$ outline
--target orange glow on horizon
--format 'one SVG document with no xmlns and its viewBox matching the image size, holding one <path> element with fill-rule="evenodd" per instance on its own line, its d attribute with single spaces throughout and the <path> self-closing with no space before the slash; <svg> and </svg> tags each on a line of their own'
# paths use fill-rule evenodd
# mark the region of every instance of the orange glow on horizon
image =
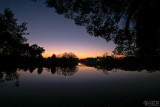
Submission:
<svg viewBox="0 0 160 107">
<path fill-rule="evenodd" d="M 113 48 L 110 48 L 106 46 L 107 47 L 102 47 L 97 45 L 89 44 L 86 43 L 85 45 L 85 43 L 79 44 L 64 42 L 65 43 L 50 44 L 52 43 L 42 44 L 41 45 L 43 48 L 44 46 L 45 52 L 41 55 L 45 58 L 51 57 L 54 53 L 56 56 L 62 54 L 66 52 L 68 53 L 70 52 L 74 53 L 79 59 L 89 58 L 87 57 L 92 58 L 90 57 L 94 58 L 98 56 L 103 56 L 103 54 L 107 52 L 110 56 L 112 54 Z"/>
<path fill-rule="evenodd" d="M 86 52 L 82 53 L 77 53 L 79 52 L 75 53 L 77 52 L 73 52 L 79 59 L 92 58 L 100 57 L 103 56 L 104 53 L 102 52 L 98 52 L 92 53 L 88 52 L 84 53 Z M 46 52 L 41 55 L 45 58 L 51 57 L 54 53 L 56 55 L 57 57 L 57 55 L 65 53 L 65 52 L 58 53 L 58 52 L 53 53 L 51 52 Z M 108 54 L 111 55 L 111 53 Z"/>
<path fill-rule="evenodd" d="M 84 56 L 78 55 L 76 56 L 80 59 L 90 58 L 93 57 L 91 58 L 96 58 L 98 56 Z M 51 57 L 53 55 L 43 54 L 41 55 L 45 58 Z M 57 53 L 56 56 L 58 55 Z M 101 56 L 102 56 L 102 55 L 101 54 Z"/>
</svg>

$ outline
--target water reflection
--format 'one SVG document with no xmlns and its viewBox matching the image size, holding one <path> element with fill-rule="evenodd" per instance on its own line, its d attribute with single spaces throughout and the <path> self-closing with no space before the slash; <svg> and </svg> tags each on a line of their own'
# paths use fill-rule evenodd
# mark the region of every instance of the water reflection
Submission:
<svg viewBox="0 0 160 107">
<path fill-rule="evenodd" d="M 80 63 L 79 62 L 78 66 L 73 66 L 69 67 L 63 66 L 65 67 L 58 67 L 54 66 L 46 67 L 39 66 L 39 67 L 34 66 L 26 67 L 18 67 L 20 68 L 9 66 L 11 67 L 0 67 L 0 84 L 7 82 L 14 81 L 14 86 L 19 86 L 20 82 L 19 80 L 20 76 L 19 72 L 16 71 L 26 72 L 29 71 L 31 73 L 35 72 L 35 74 L 36 72 L 38 76 L 39 75 L 43 74 L 43 72 L 45 73 L 46 71 L 51 72 L 52 75 L 70 76 L 72 76 L 78 72 L 79 70 L 79 68 L 80 66 L 82 70 L 82 67 L 86 67 L 88 66 Z M 121 70 L 130 72 L 132 71 L 136 71 L 141 72 L 145 69 L 137 69 L 139 70 L 131 69 L 127 69 L 127 67 L 123 68 L 120 68 L 116 67 L 118 68 L 111 66 L 105 66 L 96 65 L 92 66 L 89 66 L 97 70 L 98 71 L 103 72 L 103 74 L 108 75 L 109 75 L 109 72 L 116 72 L 121 69 Z M 151 73 L 157 71 L 158 70 L 151 70 L 144 70 L 148 72 L 146 73 Z M 86 70 L 87 72 L 87 69 L 83 69 Z"/>
<path fill-rule="evenodd" d="M 105 65 L 106 66 L 102 65 L 98 65 L 94 64 L 96 65 L 92 65 L 84 64 L 87 66 L 93 67 L 98 70 L 102 70 L 104 73 L 108 75 L 108 71 L 117 72 L 117 70 L 122 70 L 132 72 L 136 71 L 140 72 L 144 70 L 145 70 L 149 73 L 155 72 L 160 70 L 160 67 L 158 66 L 159 67 L 155 66 L 156 67 L 153 66 L 149 67 L 151 66 L 143 67 L 139 66 L 141 67 L 134 66 L 134 63 L 133 66 L 128 66 L 122 65 L 124 66 L 119 66 Z"/>
<path fill-rule="evenodd" d="M 73 76 L 77 71 L 77 67 L 67 67 L 63 68 L 61 67 L 57 67 L 56 69 L 56 73 L 60 75 L 67 76 Z"/>
<path fill-rule="evenodd" d="M 42 73 L 43 69 L 42 67 L 38 67 L 37 73 L 40 74 Z"/>
<path fill-rule="evenodd" d="M 18 101 L 22 103 L 28 103 L 32 105 L 33 103 L 41 105 L 42 104 L 52 104 L 71 103 L 80 103 L 78 104 L 85 103 L 105 103 L 109 104 L 113 102 L 118 104 L 125 103 L 130 103 L 130 101 L 133 105 L 136 101 L 141 105 L 143 101 L 156 100 L 159 98 L 160 92 L 160 86 L 158 85 L 160 81 L 160 71 L 149 73 L 145 70 L 132 72 L 127 71 L 116 68 L 111 68 L 101 66 L 89 67 L 80 63 L 78 66 L 70 67 L 57 67 L 53 66 L 47 67 L 40 67 L 42 66 L 36 67 L 22 68 L 8 67 L 4 68 L 0 67 L 0 94 L 1 96 L 0 101 L 4 103 L 5 102 L 11 104 L 8 102 L 13 102 L 13 103 Z M 14 87 L 19 86 L 18 89 Z"/>
<path fill-rule="evenodd" d="M 44 67 L 45 71 L 51 72 L 53 75 L 56 74 L 64 76 L 72 76 L 77 72 L 78 68 L 79 67 L 75 66 L 70 67 L 72 66 L 68 67 L 69 66 L 62 67 L 58 67 L 53 66 L 49 67 Z M 41 69 L 42 71 L 44 70 L 42 69 Z M 39 71 L 39 68 L 38 69 Z M 37 70 L 37 72 L 38 72 L 38 71 Z"/>
<path fill-rule="evenodd" d="M 52 73 L 52 74 L 56 74 L 64 76 L 72 76 L 77 72 L 78 68 L 78 67 L 75 66 L 71 67 L 57 67 L 53 66 L 49 67 L 43 67 L 41 66 L 37 67 L 31 66 L 33 67 L 25 68 L 27 67 L 23 68 L 9 67 L 0 67 L 0 84 L 11 81 L 12 81 L 16 82 L 14 84 L 15 86 L 19 86 L 19 82 L 20 74 L 16 71 L 20 71 L 25 72 L 29 71 L 30 73 L 37 72 L 38 75 L 41 75 L 43 71 L 44 73 L 45 71 L 46 70 Z"/>
<path fill-rule="evenodd" d="M 32 72 L 37 68 L 35 67 L 30 67 L 29 69 L 30 73 L 34 73 Z"/>
<path fill-rule="evenodd" d="M 13 67 L 3 68 L 1 66 L 0 71 L 0 83 L 3 83 L 11 81 L 15 81 L 14 86 L 19 86 L 19 82 L 20 74 L 17 73 L 17 69 Z"/>
</svg>

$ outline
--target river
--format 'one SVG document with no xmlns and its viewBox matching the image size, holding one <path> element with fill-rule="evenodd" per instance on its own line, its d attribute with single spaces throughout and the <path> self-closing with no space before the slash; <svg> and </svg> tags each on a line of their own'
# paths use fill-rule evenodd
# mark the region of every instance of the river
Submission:
<svg viewBox="0 0 160 107">
<path fill-rule="evenodd" d="M 77 66 L 72 68 L 66 67 L 67 68 L 57 67 L 48 68 L 42 67 L 30 69 L 23 69 L 17 68 L 14 70 L 8 69 L 11 71 L 1 71 L 0 78 L 0 99 L 1 105 L 43 105 L 57 105 L 61 104 L 65 105 L 70 104 L 84 104 L 117 105 L 140 105 L 144 106 L 145 102 L 154 101 L 159 105 L 160 95 L 160 71 L 155 71 L 153 72 L 145 70 L 137 71 L 127 71 L 119 69 L 112 69 L 108 70 L 104 69 L 99 69 L 81 64 Z"/>
</svg>

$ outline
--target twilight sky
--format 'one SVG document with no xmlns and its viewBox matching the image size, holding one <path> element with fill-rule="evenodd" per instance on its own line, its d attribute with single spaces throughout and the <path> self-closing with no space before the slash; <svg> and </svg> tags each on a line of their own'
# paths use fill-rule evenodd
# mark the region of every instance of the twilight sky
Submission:
<svg viewBox="0 0 160 107">
<path fill-rule="evenodd" d="M 28 34 L 30 35 L 25 36 L 28 40 L 29 44 L 31 45 L 35 43 L 42 47 L 44 47 L 45 51 L 43 54 L 44 57 L 48 57 L 52 55 L 53 53 L 57 55 L 66 52 L 72 52 L 76 54 L 79 58 L 92 57 L 101 56 L 106 52 L 110 53 L 114 50 L 115 46 L 113 42 L 108 43 L 103 39 L 104 38 L 91 36 L 87 33 L 85 28 L 81 26 L 77 26 L 75 25 L 73 20 L 66 19 L 63 15 L 59 15 L 55 13 L 54 9 L 47 8 L 44 3 L 44 0 L 40 0 L 36 3 L 35 3 L 30 0 L 0 0 L 0 13 L 2 13 L 3 12 L 5 8 L 10 8 L 13 12 L 15 14 L 15 18 L 17 18 L 19 23 L 25 22 L 29 23 L 27 25 L 28 30 L 26 32 L 30 33 Z"/>
</svg>

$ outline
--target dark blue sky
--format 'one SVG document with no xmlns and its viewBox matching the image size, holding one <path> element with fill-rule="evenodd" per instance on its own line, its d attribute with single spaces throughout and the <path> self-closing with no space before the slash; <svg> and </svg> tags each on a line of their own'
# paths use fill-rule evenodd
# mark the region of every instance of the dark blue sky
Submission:
<svg viewBox="0 0 160 107">
<path fill-rule="evenodd" d="M 31 33 L 25 37 L 28 39 L 29 44 L 32 44 L 37 43 L 39 46 L 44 47 L 45 51 L 46 52 L 42 55 L 46 57 L 47 57 L 52 55 L 53 53 L 57 55 L 66 52 L 71 52 L 75 53 L 78 57 L 82 58 L 87 57 L 93 57 L 100 56 L 104 53 L 106 52 L 110 53 L 114 50 L 115 46 L 113 42 L 111 42 L 107 43 L 103 38 L 90 36 L 86 31 L 85 27 L 75 25 L 73 20 L 69 20 L 63 17 L 65 16 L 56 14 L 53 8 L 47 8 L 44 3 L 44 0 L 40 0 L 36 3 L 35 3 L 30 0 L 0 0 L 0 13 L 2 13 L 5 8 L 10 8 L 13 12 L 15 14 L 15 18 L 17 18 L 19 23 L 25 22 L 29 23 L 27 25 L 28 30 L 26 32 Z"/>
</svg>

